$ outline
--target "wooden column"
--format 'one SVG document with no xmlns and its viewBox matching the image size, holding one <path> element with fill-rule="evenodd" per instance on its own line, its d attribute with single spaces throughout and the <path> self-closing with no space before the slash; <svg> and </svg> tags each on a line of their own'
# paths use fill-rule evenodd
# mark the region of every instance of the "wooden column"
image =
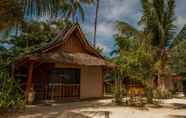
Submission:
<svg viewBox="0 0 186 118">
<path fill-rule="evenodd" d="M 32 80 L 33 72 L 33 68 L 34 62 L 33 61 L 29 61 L 28 72 L 28 77 L 26 87 L 26 94 L 27 96 L 30 91 L 31 91 L 32 87 Z"/>
</svg>

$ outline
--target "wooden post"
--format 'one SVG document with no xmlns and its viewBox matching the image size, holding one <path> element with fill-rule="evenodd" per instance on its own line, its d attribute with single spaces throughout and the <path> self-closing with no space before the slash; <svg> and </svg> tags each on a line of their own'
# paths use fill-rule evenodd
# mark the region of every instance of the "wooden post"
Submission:
<svg viewBox="0 0 186 118">
<path fill-rule="evenodd" d="M 45 75 L 44 85 L 45 83 L 44 94 L 44 99 L 47 99 L 48 93 L 48 79 Z"/>
<path fill-rule="evenodd" d="M 11 64 L 11 78 L 14 79 L 15 77 L 15 64 Z"/>
<path fill-rule="evenodd" d="M 32 88 L 32 80 L 33 72 L 33 68 L 34 62 L 33 61 L 29 61 L 28 73 L 28 77 L 26 87 L 26 97 L 31 90 Z"/>
</svg>

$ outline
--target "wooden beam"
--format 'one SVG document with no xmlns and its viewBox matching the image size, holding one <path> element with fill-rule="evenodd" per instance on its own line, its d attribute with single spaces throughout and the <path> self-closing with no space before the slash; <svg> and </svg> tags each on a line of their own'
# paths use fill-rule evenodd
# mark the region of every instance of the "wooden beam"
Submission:
<svg viewBox="0 0 186 118">
<path fill-rule="evenodd" d="M 32 88 L 32 80 L 33 72 L 34 62 L 33 61 L 29 61 L 28 72 L 28 77 L 26 87 L 26 94 L 27 96 L 29 91 L 30 92 Z"/>
</svg>

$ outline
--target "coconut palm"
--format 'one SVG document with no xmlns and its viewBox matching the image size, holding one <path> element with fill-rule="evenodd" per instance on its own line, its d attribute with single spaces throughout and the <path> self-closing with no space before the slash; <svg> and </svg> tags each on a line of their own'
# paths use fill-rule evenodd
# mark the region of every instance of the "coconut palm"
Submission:
<svg viewBox="0 0 186 118">
<path fill-rule="evenodd" d="M 117 32 L 118 33 L 114 35 L 114 37 L 116 41 L 116 45 L 118 48 L 112 52 L 112 54 L 115 53 L 117 54 L 124 50 L 135 50 L 136 47 L 138 47 L 139 42 L 142 42 L 147 41 L 145 42 L 149 44 L 150 40 L 150 35 L 144 32 L 139 30 L 127 23 L 123 21 L 117 21 L 115 27 L 116 25 Z M 132 42 L 134 43 L 131 43 Z"/>
<path fill-rule="evenodd" d="M 141 0 L 141 2 L 143 10 L 143 15 L 139 23 L 140 24 L 144 26 L 144 31 L 151 34 L 152 36 L 151 42 L 154 47 L 160 48 L 160 50 L 164 49 L 170 42 L 173 38 L 174 33 L 175 29 L 174 20 L 175 22 L 175 0 Z"/>
<path fill-rule="evenodd" d="M 156 54 L 154 58 L 155 58 L 157 62 L 155 67 L 157 71 L 156 74 L 157 81 L 160 81 L 160 78 L 164 78 L 166 76 L 167 70 L 167 59 L 168 59 L 167 55 L 170 44 L 170 43 L 173 39 L 175 28 L 174 22 L 175 20 L 175 0 L 141 0 L 141 2 L 143 10 L 143 16 L 142 16 L 140 21 L 139 24 L 143 25 L 144 29 L 144 32 L 151 34 L 151 44 L 155 49 L 156 47 Z M 162 84 L 161 87 L 162 90 L 164 88 L 164 84 Z"/>
<path fill-rule="evenodd" d="M 66 16 L 66 18 L 72 18 L 72 21 L 75 21 L 75 15 L 79 13 L 83 20 L 84 18 L 84 12 L 83 5 L 85 4 L 89 4 L 93 3 L 94 0 L 1 0 L 0 3 L 0 17 L 1 15 L 0 22 L 0 30 L 1 30 L 8 27 L 13 25 L 14 24 L 20 23 L 20 21 L 23 21 L 24 17 L 22 16 L 29 16 L 29 19 L 33 17 L 31 16 L 45 16 L 49 17 Z"/>
<path fill-rule="evenodd" d="M 156 63 L 155 65 L 157 77 L 159 78 L 164 76 L 166 72 L 167 68 L 167 54 L 170 43 L 173 38 L 175 27 L 174 23 L 175 17 L 174 8 L 175 10 L 175 0 L 141 0 L 141 2 L 143 10 L 143 14 L 140 21 L 139 20 L 139 25 L 141 25 L 145 28 L 143 30 L 139 31 L 131 26 L 124 22 L 118 22 L 117 26 L 119 30 L 119 34 L 130 37 L 132 36 L 139 39 L 143 39 L 145 35 L 146 36 L 148 37 L 149 45 L 150 45 L 155 49 L 156 53 L 154 56 Z M 127 44 L 119 44 L 121 45 L 125 45 Z M 120 43 L 121 42 L 122 43 L 122 41 L 118 42 Z"/>
</svg>

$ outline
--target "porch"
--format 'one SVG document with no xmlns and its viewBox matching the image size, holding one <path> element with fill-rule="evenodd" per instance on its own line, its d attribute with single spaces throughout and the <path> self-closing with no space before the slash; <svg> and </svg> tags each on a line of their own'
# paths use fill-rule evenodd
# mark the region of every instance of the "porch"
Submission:
<svg viewBox="0 0 186 118">
<path fill-rule="evenodd" d="M 81 70 L 80 68 L 66 67 L 61 68 L 57 67 L 56 68 L 54 63 L 43 63 L 33 62 L 29 62 L 29 66 L 28 67 L 25 65 L 21 67 L 21 71 L 19 70 L 20 71 L 16 75 L 17 78 L 21 78 L 21 86 L 24 91 L 25 91 L 25 96 L 27 100 L 28 98 L 30 93 L 33 94 L 34 98 L 34 102 L 38 102 L 44 100 L 49 100 L 62 101 L 68 99 L 68 100 L 72 100 L 76 99 L 76 100 L 80 99 L 80 80 Z"/>
</svg>

